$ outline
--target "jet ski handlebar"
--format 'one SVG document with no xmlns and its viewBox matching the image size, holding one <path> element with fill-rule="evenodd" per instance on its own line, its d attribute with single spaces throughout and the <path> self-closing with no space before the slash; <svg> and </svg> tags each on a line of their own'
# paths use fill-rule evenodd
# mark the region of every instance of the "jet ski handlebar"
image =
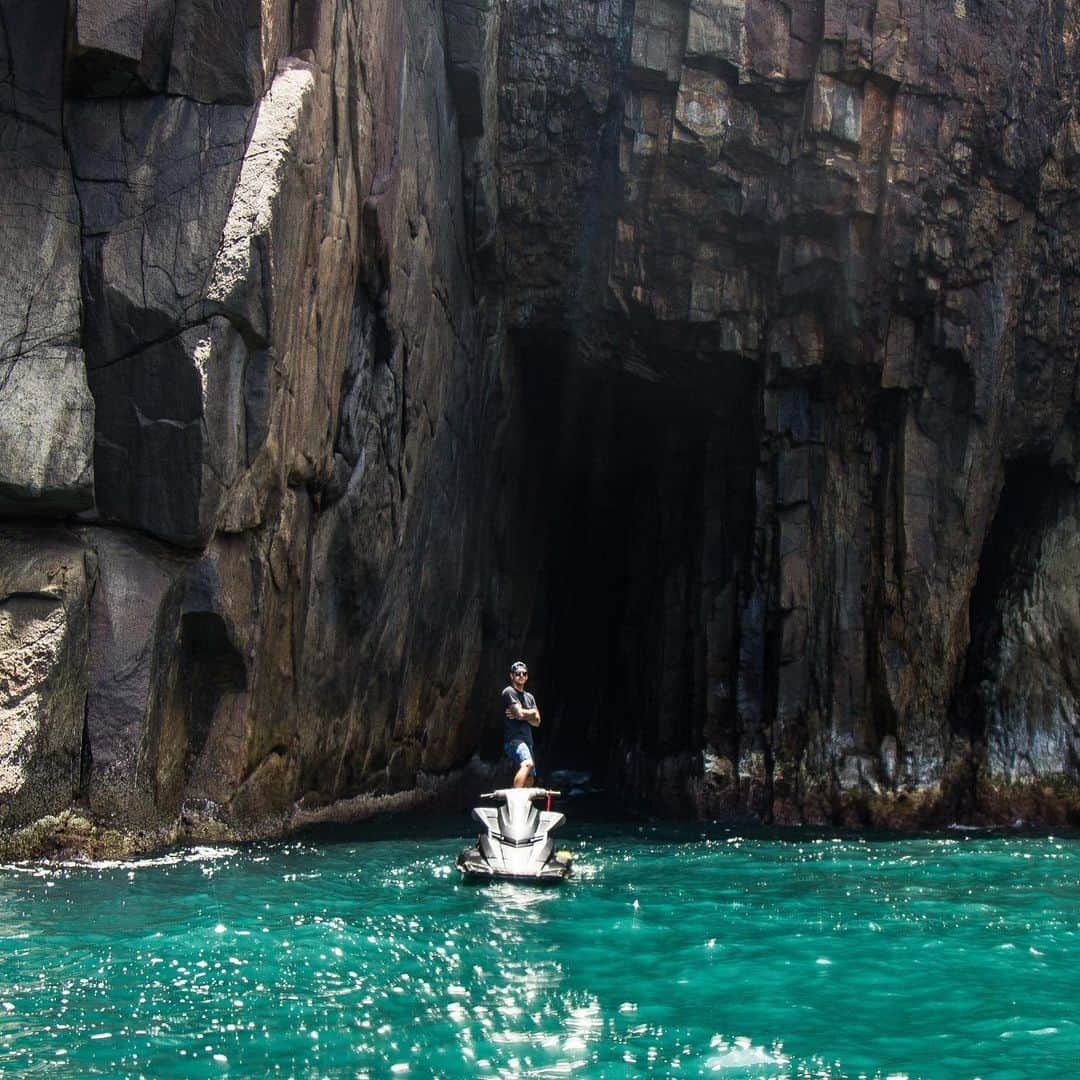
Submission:
<svg viewBox="0 0 1080 1080">
<path fill-rule="evenodd" d="M 554 790 L 537 788 L 528 789 L 528 797 L 531 799 L 561 796 L 562 792 Z M 492 792 L 482 793 L 479 797 L 482 799 L 506 799 L 508 791 L 523 790 L 521 789 L 498 789 Z"/>
</svg>

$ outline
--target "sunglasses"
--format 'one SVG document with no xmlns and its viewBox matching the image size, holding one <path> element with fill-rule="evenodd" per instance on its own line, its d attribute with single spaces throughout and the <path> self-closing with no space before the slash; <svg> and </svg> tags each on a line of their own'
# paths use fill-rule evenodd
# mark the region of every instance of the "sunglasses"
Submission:
<svg viewBox="0 0 1080 1080">
<path fill-rule="evenodd" d="M 512 673 L 513 677 L 528 677 L 528 672 L 519 670 Z"/>
</svg>

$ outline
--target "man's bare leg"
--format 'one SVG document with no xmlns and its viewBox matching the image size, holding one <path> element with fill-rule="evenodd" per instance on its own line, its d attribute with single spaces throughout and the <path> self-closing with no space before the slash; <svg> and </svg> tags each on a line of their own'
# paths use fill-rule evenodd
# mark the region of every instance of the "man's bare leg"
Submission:
<svg viewBox="0 0 1080 1080">
<path fill-rule="evenodd" d="M 530 785 L 529 780 L 530 773 L 534 770 L 534 764 L 530 760 L 521 764 L 514 778 L 513 785 L 514 788 L 523 788 Z"/>
</svg>

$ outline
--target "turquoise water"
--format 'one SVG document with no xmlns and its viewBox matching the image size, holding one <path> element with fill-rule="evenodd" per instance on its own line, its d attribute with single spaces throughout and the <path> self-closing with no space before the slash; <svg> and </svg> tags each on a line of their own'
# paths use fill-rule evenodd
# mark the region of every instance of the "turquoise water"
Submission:
<svg viewBox="0 0 1080 1080">
<path fill-rule="evenodd" d="M 589 824 L 563 830 L 564 844 L 576 851 L 577 877 L 561 887 L 461 885 L 452 863 L 470 827 L 459 817 L 441 826 L 400 824 L 242 848 L 199 848 L 123 865 L 3 868 L 0 880 L 0 1076 L 295 1077 L 657 1076 L 1042 1078 L 1075 1076 L 1080 1070 L 1080 839 L 962 833 L 887 839 L 734 832 L 696 827 Z"/>
</svg>

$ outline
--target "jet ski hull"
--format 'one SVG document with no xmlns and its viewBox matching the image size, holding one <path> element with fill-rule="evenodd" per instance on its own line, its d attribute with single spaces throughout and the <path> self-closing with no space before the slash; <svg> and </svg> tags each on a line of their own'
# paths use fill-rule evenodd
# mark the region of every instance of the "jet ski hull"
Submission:
<svg viewBox="0 0 1080 1080">
<path fill-rule="evenodd" d="M 479 849 L 474 847 L 462 851 L 457 860 L 457 867 L 466 881 L 476 882 L 491 881 L 508 881 L 539 884 L 559 884 L 572 875 L 572 865 L 569 861 L 556 858 L 550 860 L 535 871 L 525 872 L 515 872 L 503 867 L 493 866 L 484 859 Z"/>
</svg>

